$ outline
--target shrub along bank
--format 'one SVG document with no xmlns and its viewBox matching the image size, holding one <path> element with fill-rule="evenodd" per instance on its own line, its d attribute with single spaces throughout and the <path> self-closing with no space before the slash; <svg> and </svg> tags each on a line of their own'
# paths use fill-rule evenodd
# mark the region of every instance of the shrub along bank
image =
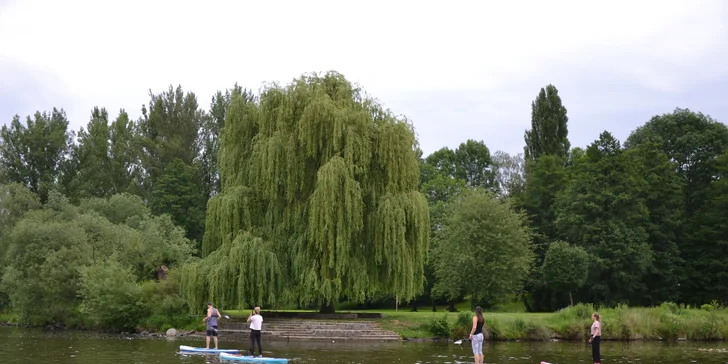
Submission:
<svg viewBox="0 0 728 364">
<path fill-rule="evenodd" d="M 10 224 L 0 223 L 0 310 L 9 322 L 28 326 L 77 328 L 110 331 L 163 331 L 170 327 L 181 329 L 198 327 L 199 320 L 189 316 L 190 308 L 180 294 L 179 266 L 193 257 L 194 245 L 168 215 L 155 216 L 140 197 L 127 194 L 115 195 L 107 199 L 97 198 L 84 199 L 76 206 L 60 193 L 51 191 L 45 204 L 41 204 L 37 196 L 21 184 L 0 185 L 0 211 L 18 220 Z"/>
<path fill-rule="evenodd" d="M 705 305 L 697 308 L 671 303 L 665 303 L 657 307 L 643 308 L 632 308 L 621 306 L 599 310 L 603 328 L 603 340 L 728 340 L 728 310 L 717 304 Z M 484 327 L 486 339 L 493 341 L 521 340 L 544 341 L 553 339 L 581 341 L 587 339 L 592 322 L 591 314 L 597 311 L 591 304 L 578 304 L 554 313 L 485 313 L 486 323 Z M 467 338 L 471 328 L 472 312 L 449 313 L 391 312 L 380 323 L 382 327 L 396 332 L 404 338 L 446 338 L 454 340 Z"/>
</svg>

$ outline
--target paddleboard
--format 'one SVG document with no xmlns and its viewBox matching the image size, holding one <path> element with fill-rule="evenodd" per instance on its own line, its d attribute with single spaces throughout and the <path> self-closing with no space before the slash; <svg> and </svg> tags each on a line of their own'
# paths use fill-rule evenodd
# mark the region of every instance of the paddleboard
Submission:
<svg viewBox="0 0 728 364">
<path fill-rule="evenodd" d="M 213 354 L 222 353 L 230 353 L 234 354 L 239 352 L 239 350 L 235 349 L 207 349 L 203 348 L 180 345 L 179 349 L 180 349 L 181 352 L 185 352 L 192 353 L 190 352 L 199 353 L 209 353 Z"/>
<path fill-rule="evenodd" d="M 220 358 L 224 360 L 252 363 L 288 363 L 288 359 L 282 358 L 258 357 L 251 357 L 248 355 L 236 355 L 225 353 L 220 353 Z"/>
<path fill-rule="evenodd" d="M 553 363 L 549 363 L 544 361 L 543 361 L 539 364 L 551 364 Z"/>
</svg>

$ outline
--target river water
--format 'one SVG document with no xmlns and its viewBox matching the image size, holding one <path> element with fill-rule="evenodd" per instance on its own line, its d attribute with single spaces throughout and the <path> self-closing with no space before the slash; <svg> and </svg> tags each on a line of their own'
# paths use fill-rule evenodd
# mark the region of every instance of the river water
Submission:
<svg viewBox="0 0 728 364">
<path fill-rule="evenodd" d="M 10 327 L 0 327 L 0 363 L 69 363 L 77 364 L 124 363 L 147 364 L 155 363 L 170 364 L 224 364 L 216 356 L 178 354 L 179 345 L 204 346 L 204 339 L 194 338 L 143 338 L 72 331 L 50 331 Z M 413 342 L 392 343 L 318 342 L 263 342 L 265 356 L 286 357 L 293 364 L 319 363 L 323 364 L 356 363 L 364 364 L 385 363 L 418 364 L 472 363 L 470 344 L 456 345 L 451 343 Z M 685 363 L 728 364 L 728 343 L 660 343 L 654 342 L 636 343 L 602 342 L 602 363 L 670 364 Z M 591 363 L 590 347 L 586 344 L 561 342 L 535 343 L 510 342 L 485 344 L 485 363 L 538 364 L 542 361 L 559 364 L 576 363 Z M 246 349 L 248 345 L 242 337 L 221 337 L 221 348 Z"/>
</svg>

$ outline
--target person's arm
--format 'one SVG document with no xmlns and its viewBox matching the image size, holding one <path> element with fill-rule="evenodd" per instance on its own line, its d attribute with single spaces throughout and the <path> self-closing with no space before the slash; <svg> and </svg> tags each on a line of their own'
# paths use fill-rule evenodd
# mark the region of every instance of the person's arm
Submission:
<svg viewBox="0 0 728 364">
<path fill-rule="evenodd" d="M 252 311 L 247 320 L 248 324 L 249 322 L 250 324 L 251 320 L 253 314 Z"/>
<path fill-rule="evenodd" d="M 211 318 L 212 310 L 213 309 L 208 308 L 207 312 L 207 316 L 204 318 L 203 318 L 202 322 L 205 322 Z"/>
<path fill-rule="evenodd" d="M 472 336 L 474 333 L 476 329 L 477 323 L 477 316 L 474 316 L 472 321 L 472 325 L 471 332 L 469 336 L 469 338 L 472 338 Z"/>
</svg>

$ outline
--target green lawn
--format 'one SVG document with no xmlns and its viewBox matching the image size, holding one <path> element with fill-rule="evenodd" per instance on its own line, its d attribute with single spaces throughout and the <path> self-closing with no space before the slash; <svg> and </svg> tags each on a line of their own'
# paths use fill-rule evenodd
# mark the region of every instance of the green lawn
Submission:
<svg viewBox="0 0 728 364">
<path fill-rule="evenodd" d="M 10 313 L 0 312 L 0 323 L 17 323 L 17 316 L 13 314 Z"/>
<path fill-rule="evenodd" d="M 446 306 L 437 306 L 437 312 L 432 312 L 432 307 L 419 307 L 417 312 L 410 311 L 410 307 L 404 307 L 398 310 L 393 309 L 347 310 L 337 310 L 336 313 L 381 313 L 385 317 L 381 319 L 373 319 L 384 329 L 391 330 L 406 338 L 429 338 L 434 335 L 428 330 L 428 325 L 435 319 L 446 317 L 450 327 L 455 327 L 457 319 L 461 312 L 466 312 L 468 316 L 472 315 L 469 302 L 464 302 L 456 305 L 458 312 L 451 313 L 446 311 Z M 512 323 L 519 320 L 528 323 L 538 323 L 544 326 L 549 319 L 554 317 L 554 313 L 501 312 L 500 312 L 483 312 L 486 319 L 493 322 L 498 322 L 505 326 L 512 326 Z M 225 314 L 235 317 L 245 317 L 250 314 L 251 310 L 220 310 Z M 265 311 L 288 312 L 316 312 L 316 310 L 263 310 L 265 316 Z"/>
<path fill-rule="evenodd" d="M 601 309 L 604 339 L 629 340 L 674 340 L 685 337 L 689 340 L 728 340 L 728 309 L 721 307 L 707 307 L 695 308 L 666 303 L 658 307 L 643 308 L 639 307 L 630 308 L 625 306 Z M 591 305 L 579 304 L 561 311 L 550 313 L 505 312 L 484 312 L 488 340 L 547 340 L 555 336 L 565 340 L 585 340 L 591 324 L 590 317 L 595 308 Z M 465 338 L 470 328 L 471 313 L 468 303 L 457 305 L 459 312 L 451 313 L 444 311 L 445 307 L 438 307 L 438 312 L 432 312 L 430 307 L 420 307 L 418 312 L 413 312 L 407 307 L 397 311 L 393 309 L 363 310 L 337 310 L 338 313 L 353 313 L 360 312 L 381 313 L 386 317 L 374 320 L 383 328 L 393 331 L 406 338 L 430 338 L 434 336 L 444 336 L 452 338 Z M 246 316 L 250 311 L 222 311 L 231 315 Z M 312 310 L 279 310 L 293 312 L 316 312 Z"/>
</svg>

